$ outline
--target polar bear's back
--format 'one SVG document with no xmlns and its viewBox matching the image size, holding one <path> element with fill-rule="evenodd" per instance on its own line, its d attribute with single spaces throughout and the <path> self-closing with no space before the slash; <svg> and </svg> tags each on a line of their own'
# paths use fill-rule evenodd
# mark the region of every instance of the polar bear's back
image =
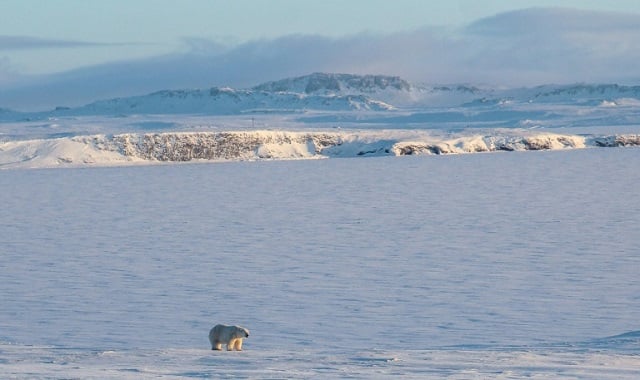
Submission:
<svg viewBox="0 0 640 380">
<path fill-rule="evenodd" d="M 235 338 L 244 338 L 249 336 L 249 332 L 246 328 L 239 326 L 233 326 L 221 324 L 217 324 L 210 330 L 209 335 L 209 339 L 212 344 L 221 343 L 225 343 Z"/>
<path fill-rule="evenodd" d="M 223 335 L 228 335 L 228 333 L 231 330 L 229 326 L 221 324 L 217 324 L 210 330 L 209 335 L 209 339 L 212 344 L 219 342 L 228 340 L 228 338 Z M 227 332 L 227 333 L 227 334 L 224 333 Z"/>
</svg>

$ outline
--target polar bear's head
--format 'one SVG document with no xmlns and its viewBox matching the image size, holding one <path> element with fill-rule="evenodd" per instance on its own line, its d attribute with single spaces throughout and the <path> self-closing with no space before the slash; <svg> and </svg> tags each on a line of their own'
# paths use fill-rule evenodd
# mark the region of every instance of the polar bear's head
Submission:
<svg viewBox="0 0 640 380">
<path fill-rule="evenodd" d="M 237 326 L 236 332 L 236 336 L 239 338 L 242 338 L 249 337 L 249 330 L 243 327 Z"/>
</svg>

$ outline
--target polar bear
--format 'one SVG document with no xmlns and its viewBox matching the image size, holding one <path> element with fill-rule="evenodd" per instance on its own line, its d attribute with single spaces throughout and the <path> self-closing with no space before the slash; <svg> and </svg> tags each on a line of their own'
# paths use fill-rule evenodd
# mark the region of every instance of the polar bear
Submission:
<svg viewBox="0 0 640 380">
<path fill-rule="evenodd" d="M 234 350 L 242 351 L 242 347 L 243 339 L 249 336 L 249 330 L 243 327 L 237 326 L 229 326 L 221 324 L 218 324 L 211 329 L 209 333 L 209 339 L 212 346 L 212 350 L 222 350 L 222 344 L 226 344 L 228 352 Z"/>
</svg>

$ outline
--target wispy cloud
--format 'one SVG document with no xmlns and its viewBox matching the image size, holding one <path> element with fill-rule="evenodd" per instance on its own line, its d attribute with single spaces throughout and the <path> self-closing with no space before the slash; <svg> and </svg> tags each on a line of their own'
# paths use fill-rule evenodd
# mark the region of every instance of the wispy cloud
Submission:
<svg viewBox="0 0 640 380">
<path fill-rule="evenodd" d="M 621 82 L 636 81 L 640 79 L 640 69 L 634 64 L 640 57 L 640 15 L 555 8 L 536 8 L 506 13 L 477 21 L 463 30 L 462 34 L 469 51 L 475 51 L 472 57 L 477 69 L 477 73 L 494 82 L 502 77 L 504 82 L 528 84 L 544 82 Z M 459 52 L 450 52 L 455 56 Z"/>
<path fill-rule="evenodd" d="M 5 56 L 0 56 L 0 84 L 5 86 L 20 80 L 20 75 L 17 69 L 9 57 Z"/>
<path fill-rule="evenodd" d="M 292 35 L 270 40 L 257 40 L 230 47 L 199 38 L 184 39 L 188 52 L 133 61 L 104 64 L 37 79 L 37 84 L 25 85 L 19 89 L 0 92 L 0 107 L 10 101 L 37 102 L 37 95 L 43 104 L 54 99 L 65 104 L 76 104 L 100 98 L 144 93 L 165 88 L 187 88 L 226 85 L 246 87 L 265 81 L 306 74 L 314 71 L 400 75 L 408 80 L 426 83 L 482 83 L 512 86 L 524 86 L 549 83 L 602 82 L 635 83 L 640 77 L 640 14 L 608 13 L 557 8 L 541 8 L 510 12 L 483 19 L 457 30 L 426 28 L 404 33 L 386 34 L 362 34 L 337 38 L 303 35 Z"/>
<path fill-rule="evenodd" d="M 489 36 L 504 36 L 508 32 L 510 36 L 517 35 L 552 35 L 556 33 L 571 33 L 583 31 L 589 33 L 606 33 L 623 30 L 636 32 L 640 31 L 640 26 L 638 22 L 640 15 L 614 12 L 591 11 L 566 8 L 531 8 L 520 10 L 512 11 L 481 19 L 469 25 L 465 29 L 469 34 Z M 550 28 L 540 28 L 546 25 Z"/>
<path fill-rule="evenodd" d="M 40 38 L 27 36 L 14 36 L 0 35 L 0 50 L 21 50 L 34 49 L 57 48 L 76 48 L 85 47 L 108 46 L 112 44 L 82 41 L 68 40 L 61 40 Z"/>
</svg>

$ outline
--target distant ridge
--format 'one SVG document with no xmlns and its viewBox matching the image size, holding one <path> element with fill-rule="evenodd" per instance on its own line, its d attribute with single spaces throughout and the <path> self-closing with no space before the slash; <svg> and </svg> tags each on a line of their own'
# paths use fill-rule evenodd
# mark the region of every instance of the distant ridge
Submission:
<svg viewBox="0 0 640 380">
<path fill-rule="evenodd" d="M 540 90 L 534 97 L 538 99 L 561 97 L 584 98 L 598 98 L 615 96 L 616 97 L 627 97 L 640 98 L 640 86 L 630 86 L 614 84 L 574 84 L 576 85 L 552 86 L 540 86 L 536 88 Z"/>
<path fill-rule="evenodd" d="M 171 90 L 164 90 L 145 95 L 104 100 L 97 101 L 82 107 L 58 110 L 60 115 L 91 114 L 101 115 L 106 114 L 191 114 L 229 115 L 247 113 L 282 113 L 301 112 L 309 110 L 334 111 L 385 111 L 393 109 L 392 106 L 363 94 L 310 94 L 290 92 L 272 92 L 255 89 L 235 89 L 227 87 L 214 87 L 209 89 Z"/>
<path fill-rule="evenodd" d="M 397 76 L 340 74 L 315 72 L 309 75 L 292 78 L 288 78 L 264 83 L 252 88 L 257 91 L 280 92 L 292 92 L 310 94 L 365 93 L 373 93 L 384 90 L 410 91 L 412 87 L 410 83 Z"/>
<path fill-rule="evenodd" d="M 317 72 L 307 75 L 266 82 L 247 89 L 238 89 L 227 87 L 214 87 L 207 89 L 167 89 L 143 95 L 100 100 L 78 107 L 58 107 L 52 110 L 39 112 L 18 112 L 0 107 L 0 121 L 12 121 L 39 120 L 58 117 L 98 115 L 114 115 L 121 116 L 147 114 L 167 115 L 171 114 L 224 115 L 239 115 L 248 113 L 281 114 L 314 112 L 345 112 L 349 111 L 368 112 L 408 111 L 414 113 L 428 113 L 437 108 L 447 109 L 455 107 L 466 108 L 461 117 L 455 117 L 461 122 L 478 120 L 476 115 L 467 111 L 498 107 L 519 104 L 527 108 L 530 103 L 601 107 L 640 106 L 640 86 L 629 86 L 614 84 L 543 85 L 529 88 L 501 89 L 463 84 L 441 85 L 433 86 L 411 83 L 397 76 L 379 75 L 364 75 Z M 434 121 L 433 117 L 414 117 L 414 121 Z M 527 114 L 526 118 L 531 119 L 538 116 Z M 452 118 L 443 114 L 446 120 Z M 625 123 L 633 121 L 629 118 Z"/>
</svg>

